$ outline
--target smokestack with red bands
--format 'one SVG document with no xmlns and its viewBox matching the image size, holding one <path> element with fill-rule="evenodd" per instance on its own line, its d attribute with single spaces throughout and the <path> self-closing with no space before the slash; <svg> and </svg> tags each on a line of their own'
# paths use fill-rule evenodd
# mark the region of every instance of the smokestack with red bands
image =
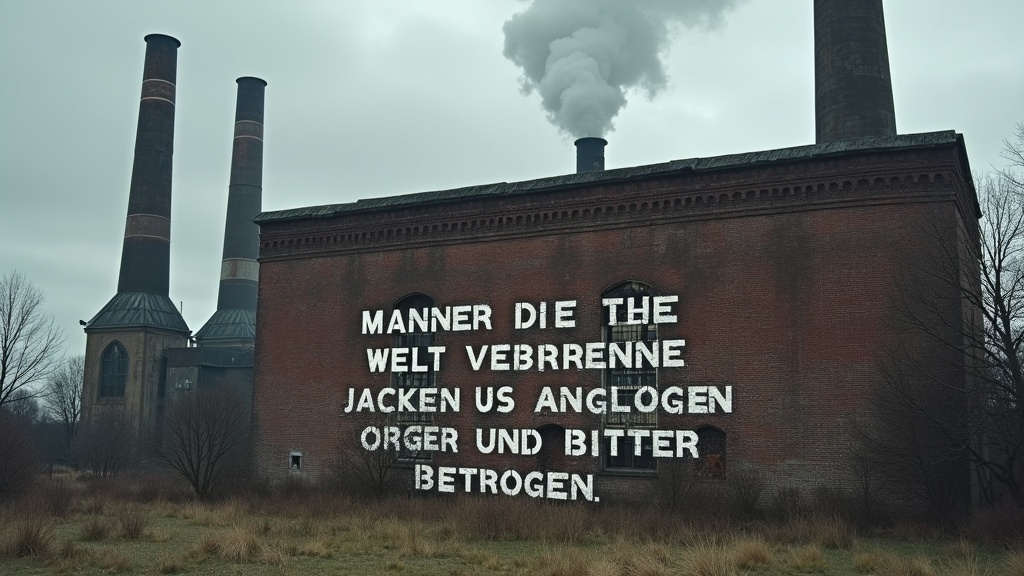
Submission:
<svg viewBox="0 0 1024 576">
<path fill-rule="evenodd" d="M 139 115 L 126 223 L 118 285 L 118 293 L 142 292 L 168 296 L 169 280 L 171 185 L 175 107 L 177 50 L 181 43 L 173 37 L 159 34 L 151 34 L 144 37 L 147 43 Z"/>
<path fill-rule="evenodd" d="M 225 232 L 217 311 L 195 336 L 200 345 L 233 345 L 250 346 L 254 340 L 258 282 L 259 227 L 252 221 L 261 212 L 264 111 L 265 80 L 253 77 L 237 78 L 237 96 Z"/>
</svg>

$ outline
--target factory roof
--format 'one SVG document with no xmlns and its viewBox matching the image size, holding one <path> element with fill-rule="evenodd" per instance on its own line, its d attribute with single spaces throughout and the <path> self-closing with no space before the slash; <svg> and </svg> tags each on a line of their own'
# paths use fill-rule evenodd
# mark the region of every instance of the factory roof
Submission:
<svg viewBox="0 0 1024 576">
<path fill-rule="evenodd" d="M 96 329 L 109 328 L 145 327 L 180 332 L 186 334 L 191 333 L 180 313 L 168 296 L 143 292 L 127 292 L 116 294 L 86 325 L 86 332 Z"/>
<path fill-rule="evenodd" d="M 206 323 L 195 335 L 196 340 L 201 344 L 208 342 L 222 341 L 255 340 L 255 325 L 256 319 L 255 311 L 239 309 L 229 309 L 227 310 L 217 310 Z"/>
<path fill-rule="evenodd" d="M 834 157 L 876 152 L 951 146 L 956 145 L 963 148 L 963 136 L 953 131 L 936 132 L 865 138 L 778 149 L 705 158 L 693 158 L 641 166 L 565 175 L 511 183 L 504 182 L 446 190 L 359 200 L 355 202 L 270 211 L 259 214 L 254 221 L 261 224 L 311 218 L 327 218 L 348 213 L 389 209 L 418 205 L 432 204 L 493 196 L 525 194 L 550 190 L 693 172 L 743 168 L 799 161 L 813 158 Z M 970 175 L 966 153 L 962 153 L 964 173 Z"/>
</svg>

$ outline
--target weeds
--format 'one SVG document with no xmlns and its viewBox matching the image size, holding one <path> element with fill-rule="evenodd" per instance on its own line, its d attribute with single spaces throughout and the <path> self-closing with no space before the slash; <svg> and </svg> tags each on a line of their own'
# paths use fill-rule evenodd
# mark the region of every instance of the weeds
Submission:
<svg viewBox="0 0 1024 576">
<path fill-rule="evenodd" d="M 125 553 L 111 547 L 103 547 L 94 552 L 91 556 L 91 564 L 103 570 L 118 572 L 126 572 L 131 570 L 133 566 L 133 562 Z"/>
<path fill-rule="evenodd" d="M 788 557 L 786 563 L 789 568 L 799 571 L 814 571 L 821 570 L 825 566 L 823 553 L 820 547 L 813 545 L 808 545 L 791 549 Z"/>
<path fill-rule="evenodd" d="M 239 563 L 247 563 L 255 561 L 263 550 L 261 539 L 250 527 L 240 526 L 235 526 L 222 535 L 217 543 L 216 549 L 221 559 Z"/>
<path fill-rule="evenodd" d="M 106 518 L 94 516 L 87 519 L 80 529 L 80 538 L 82 541 L 91 542 L 101 541 L 107 538 L 113 529 L 111 521 Z"/>
<path fill-rule="evenodd" d="M 888 576 L 1024 576 L 1024 553 L 992 548 L 982 541 L 965 537 L 953 539 L 932 527 L 908 523 L 891 528 L 888 534 L 856 527 L 840 516 L 794 512 L 783 522 L 754 518 L 743 523 L 727 514 L 708 518 L 655 508 L 606 506 L 588 507 L 504 498 L 420 499 L 388 499 L 378 502 L 362 502 L 315 492 L 312 501 L 323 509 L 317 514 L 305 513 L 311 504 L 298 495 L 272 495 L 250 502 L 240 499 L 211 503 L 156 501 L 145 505 L 116 499 L 102 491 L 68 483 L 63 487 L 76 498 L 68 505 L 42 506 L 29 506 L 29 496 L 0 510 L 0 572 L 9 572 L 9 566 L 38 562 L 59 573 L 128 572 L 175 574 L 253 570 L 259 564 L 286 570 L 321 572 L 358 558 L 367 574 L 388 569 L 430 573 L 523 573 L 574 576 L 691 574 L 695 576 L 727 576 L 786 573 L 855 573 Z M 795 510 L 796 492 L 777 495 L 778 508 Z M 31 502 L 41 502 L 43 490 L 63 490 L 37 482 Z M 913 552 L 891 540 L 893 532 L 911 538 Z M 69 509 L 67 519 L 51 516 L 51 510 Z M 858 539 L 862 537 L 873 549 L 859 549 Z"/>
<path fill-rule="evenodd" d="M 49 554 L 53 544 L 53 527 L 47 519 L 41 516 L 27 516 L 15 522 L 8 536 L 8 540 L 2 545 L 2 551 L 4 556 L 34 557 L 45 556 Z"/>
<path fill-rule="evenodd" d="M 1005 576 L 1024 576 L 1024 550 L 1018 550 L 1009 552 L 1004 563 L 1004 572 Z"/>
<path fill-rule="evenodd" d="M 119 513 L 117 519 L 120 529 L 121 536 L 127 540 L 137 540 L 142 536 L 150 524 L 150 517 L 144 510 L 138 507 L 131 506 L 123 508 Z"/>
<path fill-rule="evenodd" d="M 734 576 L 736 572 L 736 567 L 730 554 L 719 544 L 706 542 L 699 544 L 691 549 L 689 561 L 689 572 L 695 576 Z"/>
<path fill-rule="evenodd" d="M 759 538 L 746 538 L 735 542 L 732 546 L 731 554 L 733 563 L 740 568 L 755 568 L 761 566 L 768 566 L 772 564 L 774 560 L 774 555 L 771 546 L 765 541 Z"/>
</svg>

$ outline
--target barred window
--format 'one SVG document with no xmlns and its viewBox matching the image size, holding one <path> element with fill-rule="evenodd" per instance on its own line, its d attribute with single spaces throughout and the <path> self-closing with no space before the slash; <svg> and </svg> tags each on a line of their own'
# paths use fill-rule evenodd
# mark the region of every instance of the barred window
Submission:
<svg viewBox="0 0 1024 576">
<path fill-rule="evenodd" d="M 430 331 L 428 323 L 426 330 L 418 323 L 408 321 L 411 313 L 427 319 L 430 310 L 434 305 L 433 299 L 423 294 L 414 294 L 404 298 L 395 304 L 395 309 L 400 311 L 407 324 L 408 332 L 395 335 L 394 346 L 404 348 L 415 349 L 420 365 L 428 365 L 428 370 L 424 372 L 393 372 L 391 376 L 392 386 L 398 389 L 435 387 L 435 374 L 431 357 L 426 348 L 434 344 L 435 334 Z M 433 421 L 433 413 L 407 412 L 394 412 L 396 425 L 403 429 L 415 425 L 430 425 Z M 402 449 L 398 457 L 403 460 L 429 460 L 432 455 L 428 451 L 410 451 Z"/>
<path fill-rule="evenodd" d="M 108 345 L 102 354 L 101 363 L 100 397 L 106 398 L 125 397 L 128 355 L 126 350 L 119 342 L 115 341 Z"/>
<path fill-rule="evenodd" d="M 639 282 L 624 282 L 603 293 L 602 298 L 621 298 L 623 302 L 615 307 L 615 322 L 611 324 L 610 307 L 602 305 L 605 342 L 610 343 L 638 342 L 651 343 L 658 339 L 657 325 L 649 322 L 630 322 L 629 309 L 640 309 L 643 305 L 643 298 L 653 296 L 654 292 L 650 286 Z M 630 367 L 619 366 L 605 370 L 604 384 L 609 394 L 609 404 L 614 393 L 617 404 L 621 406 L 633 406 L 636 392 L 644 387 L 658 388 L 656 367 L 635 364 Z M 627 435 L 622 437 L 605 439 L 605 468 L 654 469 L 656 464 L 652 454 L 652 446 L 650 437 L 642 439 L 640 453 L 636 454 L 635 439 Z M 604 424 L 606 428 L 619 428 L 626 429 L 643 428 L 648 429 L 657 427 L 657 411 L 646 413 L 638 412 L 634 409 L 629 412 L 609 412 L 605 414 Z M 611 442 L 617 442 L 615 457 L 611 455 Z"/>
</svg>

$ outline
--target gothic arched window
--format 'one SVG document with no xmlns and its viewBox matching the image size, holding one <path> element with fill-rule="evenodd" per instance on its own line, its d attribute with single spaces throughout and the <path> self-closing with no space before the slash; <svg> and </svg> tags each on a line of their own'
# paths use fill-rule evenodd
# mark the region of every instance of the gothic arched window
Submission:
<svg viewBox="0 0 1024 576">
<path fill-rule="evenodd" d="M 101 359 L 100 397 L 124 397 L 125 393 L 128 368 L 128 355 L 126 350 L 119 342 L 115 341 L 108 345 L 102 354 Z"/>
</svg>

